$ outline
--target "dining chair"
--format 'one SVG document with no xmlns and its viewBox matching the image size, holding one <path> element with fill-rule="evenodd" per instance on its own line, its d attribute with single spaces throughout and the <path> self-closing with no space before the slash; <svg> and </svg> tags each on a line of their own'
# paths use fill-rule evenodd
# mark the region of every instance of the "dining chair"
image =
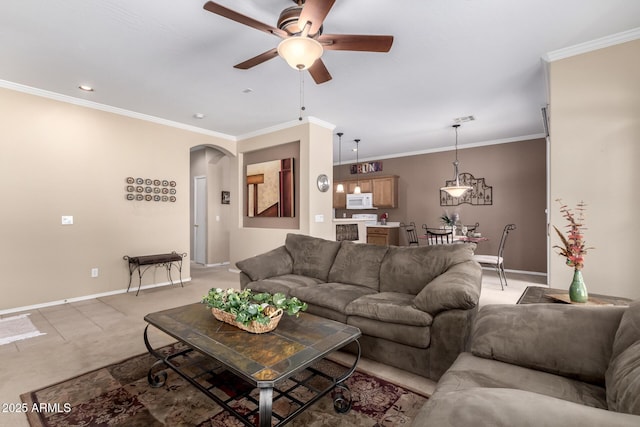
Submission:
<svg viewBox="0 0 640 427">
<path fill-rule="evenodd" d="M 509 232 L 510 232 L 516 229 L 516 224 L 508 224 L 504 227 L 498 250 L 498 255 L 481 255 L 477 254 L 472 256 L 474 260 L 482 265 L 494 267 L 498 274 L 502 290 L 504 290 L 504 286 L 508 286 L 504 266 L 504 249 Z"/>
<path fill-rule="evenodd" d="M 401 223 L 399 227 L 404 228 L 407 235 L 408 246 L 419 246 L 419 242 L 415 223 L 411 222 L 408 224 Z"/>
<path fill-rule="evenodd" d="M 450 230 L 431 228 L 426 228 L 426 235 L 427 241 L 429 245 L 444 244 L 448 244 L 453 243 L 453 232 L 454 231 Z"/>
</svg>

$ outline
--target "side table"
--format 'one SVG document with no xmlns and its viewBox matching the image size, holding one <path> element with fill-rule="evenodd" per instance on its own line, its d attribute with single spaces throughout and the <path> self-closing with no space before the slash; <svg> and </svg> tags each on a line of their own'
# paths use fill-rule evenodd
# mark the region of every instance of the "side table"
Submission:
<svg viewBox="0 0 640 427">
<path fill-rule="evenodd" d="M 568 290 L 535 286 L 528 286 L 519 299 L 516 304 L 554 303 L 569 303 Z M 586 303 L 574 303 L 577 305 L 620 305 L 627 306 L 632 300 L 626 298 L 589 293 L 589 301 Z"/>
</svg>

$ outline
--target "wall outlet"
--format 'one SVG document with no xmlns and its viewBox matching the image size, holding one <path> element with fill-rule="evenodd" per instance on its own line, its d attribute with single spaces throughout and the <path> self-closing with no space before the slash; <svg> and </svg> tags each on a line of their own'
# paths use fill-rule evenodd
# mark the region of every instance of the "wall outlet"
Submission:
<svg viewBox="0 0 640 427">
<path fill-rule="evenodd" d="M 91 271 L 91 277 L 94 278 L 98 277 L 99 275 L 99 269 L 97 268 L 92 268 Z"/>
</svg>

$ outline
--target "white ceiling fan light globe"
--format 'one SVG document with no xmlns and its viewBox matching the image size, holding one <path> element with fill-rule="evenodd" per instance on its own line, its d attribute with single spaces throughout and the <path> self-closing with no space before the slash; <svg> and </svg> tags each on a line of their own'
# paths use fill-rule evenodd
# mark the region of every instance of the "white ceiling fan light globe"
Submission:
<svg viewBox="0 0 640 427">
<path fill-rule="evenodd" d="M 322 56 L 323 52 L 322 45 L 316 40 L 306 37 L 293 36 L 283 40 L 279 43 L 277 50 L 279 55 L 293 68 L 297 70 L 305 70 L 312 66 L 315 61 Z"/>
</svg>

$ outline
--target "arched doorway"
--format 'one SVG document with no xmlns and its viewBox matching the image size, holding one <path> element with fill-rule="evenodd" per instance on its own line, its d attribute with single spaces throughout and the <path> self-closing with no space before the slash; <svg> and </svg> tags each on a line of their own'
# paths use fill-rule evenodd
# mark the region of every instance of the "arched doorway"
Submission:
<svg viewBox="0 0 640 427">
<path fill-rule="evenodd" d="M 208 145 L 201 145 L 190 148 L 190 225 L 191 261 L 203 265 L 220 265 L 230 262 L 230 230 L 232 222 L 231 196 L 233 163 L 234 159 L 230 154 L 214 146 Z"/>
</svg>

